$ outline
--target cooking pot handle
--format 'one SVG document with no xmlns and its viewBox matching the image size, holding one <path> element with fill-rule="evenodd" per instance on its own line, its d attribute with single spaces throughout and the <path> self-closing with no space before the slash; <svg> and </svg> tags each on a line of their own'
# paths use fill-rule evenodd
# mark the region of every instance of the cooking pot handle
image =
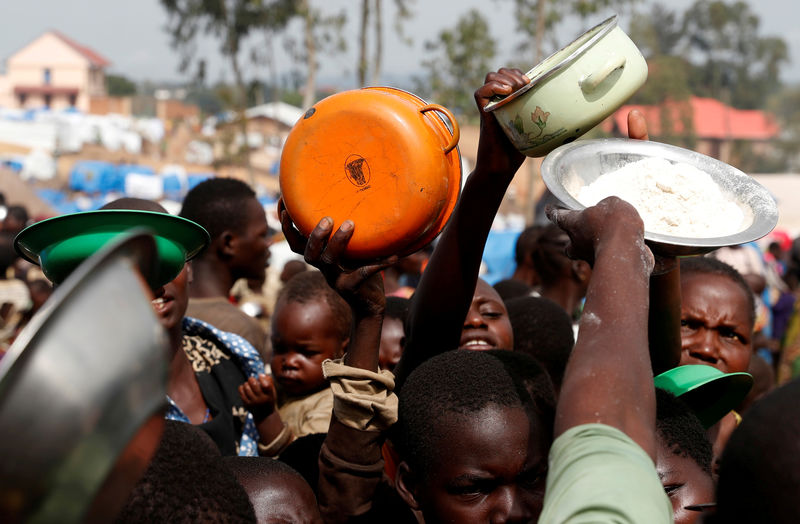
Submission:
<svg viewBox="0 0 800 524">
<path fill-rule="evenodd" d="M 457 122 L 453 114 L 448 109 L 441 105 L 437 104 L 429 104 L 419 109 L 420 113 L 425 113 L 432 110 L 444 114 L 450 122 L 452 129 L 452 137 L 448 145 L 444 149 L 444 153 L 447 154 L 451 152 L 457 145 L 460 138 L 460 130 Z"/>
<path fill-rule="evenodd" d="M 581 78 L 579 81 L 580 88 L 587 93 L 594 91 L 611 73 L 617 69 L 624 67 L 627 58 L 623 55 L 618 55 L 608 60 L 599 70 L 592 73 Z"/>
</svg>

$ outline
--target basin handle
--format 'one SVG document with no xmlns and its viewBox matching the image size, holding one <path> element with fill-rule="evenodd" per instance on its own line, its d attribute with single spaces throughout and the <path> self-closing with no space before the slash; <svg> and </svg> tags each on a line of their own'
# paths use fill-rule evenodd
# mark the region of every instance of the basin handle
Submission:
<svg viewBox="0 0 800 524">
<path fill-rule="evenodd" d="M 610 74 L 616 70 L 624 67 L 626 62 L 626 57 L 623 55 L 617 55 L 606 61 L 606 62 L 600 69 L 588 75 L 583 76 L 579 81 L 579 86 L 584 92 L 589 93 L 595 90 Z"/>
<path fill-rule="evenodd" d="M 428 104 L 418 110 L 423 114 L 429 111 L 436 111 L 443 114 L 450 122 L 452 129 L 452 136 L 450 141 L 443 151 L 446 154 L 450 153 L 457 145 L 460 138 L 460 130 L 457 122 L 453 114 L 448 109 L 441 105 L 437 104 Z"/>
</svg>

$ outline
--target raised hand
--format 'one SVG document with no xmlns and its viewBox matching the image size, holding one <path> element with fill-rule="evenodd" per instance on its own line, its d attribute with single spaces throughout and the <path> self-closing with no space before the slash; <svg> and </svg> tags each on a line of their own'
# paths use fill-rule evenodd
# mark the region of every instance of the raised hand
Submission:
<svg viewBox="0 0 800 524">
<path fill-rule="evenodd" d="M 484 108 L 492 98 L 498 95 L 508 95 L 527 84 L 530 80 L 518 69 L 502 68 L 496 72 L 487 73 L 485 80 L 485 84 L 475 91 L 474 96 L 480 112 L 480 135 L 477 159 L 476 170 L 484 168 L 487 172 L 507 174 L 512 177 L 519 168 L 526 157 L 516 149 L 506 136 L 493 114 L 485 113 Z"/>
<path fill-rule="evenodd" d="M 333 235 L 333 220 L 328 217 L 322 218 L 306 239 L 293 224 L 281 199 L 279 203 L 279 211 L 283 232 L 291 249 L 298 254 L 303 254 L 306 262 L 320 270 L 332 288 L 338 292 L 348 303 L 356 315 L 382 314 L 385 307 L 385 298 L 382 279 L 379 272 L 397 261 L 399 257 L 393 256 L 378 263 L 359 266 L 352 269 L 343 267 L 343 254 L 356 226 L 352 221 L 345 220 Z"/>
<path fill-rule="evenodd" d="M 644 245 L 644 230 L 643 223 L 637 211 L 628 203 L 614 196 L 601 200 L 597 205 L 578 211 L 547 207 L 546 212 L 549 219 L 564 230 L 570 238 L 570 242 L 566 250 L 568 256 L 585 260 L 593 265 L 597 253 L 604 241 L 612 239 L 619 235 L 634 236 L 642 257 L 646 258 L 648 271 L 652 271 L 654 262 L 653 256 L 649 248 Z"/>
</svg>

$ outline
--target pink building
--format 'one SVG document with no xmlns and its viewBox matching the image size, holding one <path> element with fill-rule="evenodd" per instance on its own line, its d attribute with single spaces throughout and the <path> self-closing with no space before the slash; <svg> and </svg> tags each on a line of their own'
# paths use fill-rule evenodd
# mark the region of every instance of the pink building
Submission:
<svg viewBox="0 0 800 524">
<path fill-rule="evenodd" d="M 89 112 L 91 97 L 106 96 L 104 69 L 111 63 L 94 51 L 74 41 L 57 31 L 51 30 L 40 36 L 9 57 L 6 62 L 6 74 L 0 76 L 0 106 L 8 108 L 36 108 L 47 107 L 56 110 L 74 107 L 83 112 Z"/>
</svg>

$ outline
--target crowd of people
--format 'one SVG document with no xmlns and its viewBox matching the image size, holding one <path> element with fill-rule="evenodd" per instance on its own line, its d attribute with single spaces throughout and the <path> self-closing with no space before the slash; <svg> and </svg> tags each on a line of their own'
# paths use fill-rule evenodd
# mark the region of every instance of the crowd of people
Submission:
<svg viewBox="0 0 800 524">
<path fill-rule="evenodd" d="M 800 512 L 793 505 L 800 483 L 793 464 L 798 440 L 800 351 L 800 241 L 776 236 L 763 255 L 755 245 L 731 246 L 706 256 L 678 259 L 648 247 L 641 218 L 633 207 L 614 196 L 580 212 L 548 207 L 549 224 L 530 226 L 518 237 L 515 275 L 493 286 L 479 278 L 481 258 L 490 228 L 508 186 L 524 158 L 508 140 L 493 116 L 482 112 L 477 163 L 435 248 L 354 267 L 343 253 L 359 224 L 322 217 L 309 236 L 302 235 L 281 203 L 279 211 L 284 239 L 305 261 L 286 264 L 275 300 L 260 310 L 261 320 L 247 313 L 244 296 L 260 295 L 272 235 L 257 197 L 244 182 L 219 177 L 202 182 L 188 193 L 179 216 L 201 225 L 209 233 L 209 244 L 169 282 L 152 291 L 153 307 L 171 342 L 165 425 L 159 448 L 118 516 L 118 522 L 633 522 L 797 522 Z M 10 205 L 0 231 L 0 331 L 5 349 L 53 291 L 40 269 L 17 259 L 12 241 L 29 219 Z M 480 111 L 493 96 L 509 94 L 529 81 L 519 70 L 503 69 L 489 74 L 474 96 Z M 109 203 L 106 208 L 167 214 L 157 203 L 129 198 Z M 629 138 L 647 140 L 646 121 L 636 111 L 629 115 Z M 753 388 L 729 388 L 731 376 Z"/>
</svg>

